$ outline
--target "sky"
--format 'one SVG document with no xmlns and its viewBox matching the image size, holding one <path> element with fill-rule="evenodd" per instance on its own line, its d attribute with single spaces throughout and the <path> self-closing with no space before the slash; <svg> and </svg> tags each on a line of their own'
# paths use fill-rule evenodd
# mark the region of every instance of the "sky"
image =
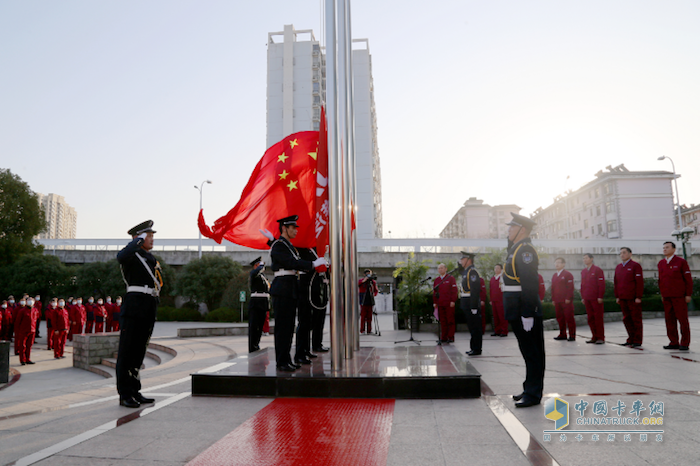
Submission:
<svg viewBox="0 0 700 466">
<path fill-rule="evenodd" d="M 656 160 L 661 154 L 671 157 L 680 176 L 678 183 L 682 205 L 700 202 L 700 2 L 675 0 L 477 1 L 353 0 L 352 5 L 352 37 L 370 40 L 382 175 L 384 236 L 399 237 L 436 237 L 468 197 L 477 197 L 492 205 L 516 203 L 526 214 L 552 203 L 553 197 L 591 181 L 598 170 L 624 163 L 629 170 L 671 170 L 671 162 Z M 265 151 L 267 35 L 293 23 L 296 29 L 312 29 L 321 41 L 321 1 L 115 0 L 37 0 L 0 2 L 0 166 L 18 174 L 35 192 L 61 194 L 78 212 L 78 238 L 121 238 L 131 226 L 151 218 L 160 238 L 196 238 L 199 192 L 193 187 L 209 179 L 203 190 L 204 213 L 209 224 L 235 206 L 252 170 Z"/>
</svg>

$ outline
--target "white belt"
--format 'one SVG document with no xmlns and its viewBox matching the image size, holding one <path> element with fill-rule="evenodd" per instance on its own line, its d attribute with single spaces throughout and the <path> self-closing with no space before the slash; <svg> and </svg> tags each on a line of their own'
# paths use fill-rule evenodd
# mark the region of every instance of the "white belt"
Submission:
<svg viewBox="0 0 700 466">
<path fill-rule="evenodd" d="M 260 297 L 270 298 L 269 297 L 269 293 L 258 292 L 254 292 L 250 294 L 251 298 Z"/>
<path fill-rule="evenodd" d="M 127 292 L 137 292 L 157 297 L 158 295 L 158 291 L 154 288 L 153 288 L 146 286 L 128 286 L 127 288 Z"/>
<path fill-rule="evenodd" d="M 507 292 L 518 292 L 522 291 L 522 286 L 520 285 L 503 285 L 502 290 L 502 291 Z"/>
<path fill-rule="evenodd" d="M 469 297 L 471 296 L 470 292 L 466 292 L 468 293 L 460 293 L 460 297 Z"/>
<path fill-rule="evenodd" d="M 292 275 L 296 276 L 298 273 L 297 271 L 293 270 L 288 270 L 280 269 L 282 270 L 275 271 L 274 274 L 275 277 L 282 276 L 292 276 Z"/>
</svg>

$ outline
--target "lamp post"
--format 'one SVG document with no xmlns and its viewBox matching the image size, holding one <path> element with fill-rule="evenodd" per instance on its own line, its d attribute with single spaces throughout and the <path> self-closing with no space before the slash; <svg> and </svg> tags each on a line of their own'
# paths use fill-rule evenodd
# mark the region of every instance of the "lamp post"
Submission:
<svg viewBox="0 0 700 466">
<path fill-rule="evenodd" d="M 675 165 L 672 159 L 667 156 L 663 155 L 659 157 L 658 156 L 657 160 L 663 160 L 668 159 L 672 164 L 672 168 L 674 176 L 674 182 L 676 194 L 677 213 L 678 219 L 678 228 L 683 230 L 683 226 L 681 214 L 681 207 L 679 197 L 679 193 L 677 183 L 677 179 L 675 169 Z"/>
<path fill-rule="evenodd" d="M 202 209 L 202 194 L 203 186 L 205 183 L 209 184 L 213 183 L 209 180 L 206 180 L 201 183 L 199 187 L 196 185 L 194 185 L 195 189 L 198 189 L 200 194 L 200 213 Z M 198 256 L 201 260 L 202 256 L 202 235 L 200 230 L 199 235 L 199 241 Z"/>
</svg>

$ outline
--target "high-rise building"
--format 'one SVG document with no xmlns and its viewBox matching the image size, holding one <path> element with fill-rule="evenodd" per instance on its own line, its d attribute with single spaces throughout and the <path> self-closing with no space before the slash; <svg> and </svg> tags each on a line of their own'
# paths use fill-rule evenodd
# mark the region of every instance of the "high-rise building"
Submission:
<svg viewBox="0 0 700 466">
<path fill-rule="evenodd" d="M 507 228 L 506 223 L 510 221 L 511 217 L 510 213 L 520 213 L 521 208 L 515 204 L 511 204 L 491 206 L 486 204 L 481 200 L 471 196 L 464 204 L 453 217 L 439 235 L 442 238 L 467 238 L 471 239 L 484 238 L 502 239 L 507 238 Z"/>
<path fill-rule="evenodd" d="M 665 171 L 630 171 L 622 164 L 615 167 L 608 166 L 605 171 L 599 171 L 594 179 L 577 190 L 555 198 L 554 203 L 547 207 L 536 209 L 531 218 L 537 222 L 532 236 L 543 239 L 655 239 L 668 237 L 676 225 L 671 181 L 678 175 Z"/>
<path fill-rule="evenodd" d="M 77 213 L 75 209 L 67 204 L 63 196 L 51 193 L 47 195 L 37 193 L 39 201 L 45 212 L 47 229 L 36 237 L 39 239 L 71 239 L 77 237 Z"/>
<path fill-rule="evenodd" d="M 267 116 L 267 148 L 292 133 L 319 129 L 321 108 L 325 100 L 325 52 L 310 30 L 295 30 L 293 25 L 285 25 L 283 31 L 268 33 Z M 367 39 L 353 40 L 353 66 L 357 197 L 356 201 L 357 213 L 356 219 L 358 240 L 382 237 L 382 213 L 381 174 L 377 140 L 377 128 L 371 58 Z"/>
</svg>

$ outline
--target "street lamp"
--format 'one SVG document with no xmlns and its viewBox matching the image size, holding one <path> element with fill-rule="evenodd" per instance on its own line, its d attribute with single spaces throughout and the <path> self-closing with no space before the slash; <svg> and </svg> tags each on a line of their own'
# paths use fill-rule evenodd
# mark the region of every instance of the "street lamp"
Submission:
<svg viewBox="0 0 700 466">
<path fill-rule="evenodd" d="M 675 169 L 675 165 L 672 159 L 668 156 L 663 155 L 657 158 L 659 161 L 667 159 L 672 162 L 672 168 L 674 176 L 674 180 L 676 195 L 677 210 L 678 220 L 678 228 L 681 229 L 683 228 L 681 213 L 681 207 L 679 197 L 679 193 L 677 183 L 677 179 Z"/>
<path fill-rule="evenodd" d="M 204 180 L 199 187 L 195 185 L 194 187 L 199 190 L 200 196 L 200 213 L 202 209 L 202 194 L 203 186 L 205 183 L 209 184 L 213 183 L 209 180 Z M 199 235 L 199 243 L 198 256 L 201 260 L 202 254 L 202 235 L 200 230 Z"/>
</svg>

